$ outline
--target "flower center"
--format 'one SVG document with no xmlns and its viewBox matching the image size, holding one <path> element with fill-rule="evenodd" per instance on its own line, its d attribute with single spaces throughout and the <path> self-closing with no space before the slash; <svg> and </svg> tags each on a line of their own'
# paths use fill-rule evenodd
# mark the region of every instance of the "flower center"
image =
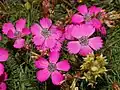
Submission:
<svg viewBox="0 0 120 90">
<path fill-rule="evenodd" d="M 91 15 L 89 14 L 85 14 L 84 18 L 86 22 L 87 21 L 90 21 L 91 19 Z"/>
<path fill-rule="evenodd" d="M 41 33 L 45 38 L 48 38 L 50 35 L 50 31 L 47 29 L 43 29 Z"/>
<path fill-rule="evenodd" d="M 79 43 L 83 46 L 87 46 L 89 41 L 87 36 L 83 36 L 79 39 Z"/>
<path fill-rule="evenodd" d="M 15 31 L 14 35 L 18 38 L 22 37 L 21 32 L 19 31 Z"/>
<path fill-rule="evenodd" d="M 54 72 L 56 69 L 56 65 L 52 63 L 51 62 L 48 66 L 48 70 L 51 72 Z"/>
</svg>

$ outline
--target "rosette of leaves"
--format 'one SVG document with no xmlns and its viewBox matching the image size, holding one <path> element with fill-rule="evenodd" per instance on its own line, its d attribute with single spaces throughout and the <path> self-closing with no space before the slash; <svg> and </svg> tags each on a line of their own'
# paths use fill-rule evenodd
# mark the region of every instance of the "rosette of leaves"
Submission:
<svg viewBox="0 0 120 90">
<path fill-rule="evenodd" d="M 105 58 L 102 54 L 100 55 L 95 56 L 94 54 L 88 54 L 90 55 L 86 55 L 88 56 L 84 58 L 84 62 L 83 63 L 80 67 L 81 67 L 81 71 L 83 75 L 82 78 L 83 79 L 84 79 L 90 83 L 88 85 L 94 86 L 92 85 L 96 84 L 96 80 L 99 76 L 100 78 L 102 74 L 106 73 L 107 70 L 105 66 L 106 66 L 107 63 Z"/>
</svg>

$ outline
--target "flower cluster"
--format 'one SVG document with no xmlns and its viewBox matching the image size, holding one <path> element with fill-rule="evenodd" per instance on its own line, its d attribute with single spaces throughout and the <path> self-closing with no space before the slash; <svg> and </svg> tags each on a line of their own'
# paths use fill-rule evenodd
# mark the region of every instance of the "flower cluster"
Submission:
<svg viewBox="0 0 120 90">
<path fill-rule="evenodd" d="M 30 34 L 30 30 L 27 28 L 25 24 L 26 24 L 26 20 L 22 18 L 16 21 L 16 23 L 15 28 L 14 26 L 11 22 L 5 23 L 3 26 L 3 30 L 2 28 L 3 33 L 7 35 L 7 37 L 8 37 L 15 40 L 14 45 L 13 44 L 14 48 L 20 48 L 24 47 L 25 42 L 25 38 L 24 40 L 23 37 Z"/>
<path fill-rule="evenodd" d="M 101 32 L 101 34 L 106 35 L 106 30 L 101 21 L 99 15 L 101 16 L 105 14 L 104 13 L 101 8 L 100 8 L 93 6 L 89 8 L 88 9 L 86 5 L 82 5 L 77 7 L 78 12 L 73 15 L 71 19 L 71 24 L 67 25 L 65 28 L 65 32 L 61 32 L 63 31 L 59 29 L 58 26 L 54 25 L 50 19 L 48 18 L 41 18 L 39 22 L 40 23 L 35 23 L 30 26 L 30 28 L 26 27 L 26 19 L 20 18 L 22 19 L 17 20 L 15 26 L 10 22 L 4 24 L 2 28 L 2 30 L 3 34 L 7 35 L 7 37 L 14 40 L 15 41 L 13 47 L 19 49 L 25 47 L 26 43 L 27 42 L 25 42 L 28 35 L 30 36 L 31 34 L 32 38 L 32 41 L 37 50 L 48 51 L 49 53 L 47 58 L 43 56 L 38 58 L 39 59 L 35 60 L 35 67 L 39 69 L 41 69 L 36 73 L 37 79 L 41 82 L 42 82 L 46 81 L 50 76 L 52 80 L 52 83 L 59 86 L 64 79 L 64 75 L 63 77 L 62 72 L 67 71 L 70 69 L 70 65 L 68 61 L 69 60 L 62 60 L 59 62 L 57 62 L 60 56 L 61 48 L 65 40 L 68 42 L 66 48 L 67 46 L 67 51 L 71 54 L 75 54 L 83 56 L 86 56 L 91 53 L 100 49 L 103 45 L 103 41 L 101 37 L 99 36 L 94 36 L 94 33 L 97 31 Z M 4 71 L 4 67 L 0 62 L 0 80 L 4 75 L 4 79 L 0 85 L 1 89 L 3 85 L 5 86 L 4 80 L 5 81 L 7 77 L 6 75 L 7 75 Z M 5 50 L 1 48 L 0 49 L 0 60 L 2 61 L 6 61 L 8 57 L 8 52 Z M 49 57 L 49 61 L 48 59 Z"/>
<path fill-rule="evenodd" d="M 7 74 L 4 69 L 4 64 L 3 66 L 2 62 L 7 61 L 9 54 L 8 56 L 8 51 L 6 49 L 2 48 L 0 48 L 0 90 L 6 90 L 7 88 L 7 86 L 5 82 L 7 79 Z"/>
<path fill-rule="evenodd" d="M 103 41 L 100 36 L 92 37 L 96 30 L 101 32 L 101 34 L 105 35 L 106 33 L 105 27 L 103 26 L 101 21 L 98 17 L 99 14 L 103 15 L 104 13 L 101 8 L 95 7 L 97 6 L 92 6 L 88 9 L 86 5 L 80 5 L 82 6 L 78 6 L 77 10 L 79 11 L 73 15 L 71 21 L 72 23 L 71 24 L 66 26 L 65 31 L 65 38 L 69 41 L 67 45 L 67 46 L 69 53 L 73 54 L 77 54 L 78 53 L 83 56 L 89 55 L 88 54 L 93 52 L 93 50 L 99 50 L 103 45 Z"/>
<path fill-rule="evenodd" d="M 102 12 L 104 11 L 100 8 L 95 6 L 92 6 L 89 8 L 88 9 L 86 5 L 81 5 L 77 7 L 78 13 L 74 14 L 72 17 L 72 23 L 79 24 L 83 23 L 92 25 L 95 29 L 101 32 L 101 34 L 106 35 L 106 30 L 104 26 L 103 26 L 101 21 L 101 17 L 104 16 L 105 12 Z"/>
</svg>

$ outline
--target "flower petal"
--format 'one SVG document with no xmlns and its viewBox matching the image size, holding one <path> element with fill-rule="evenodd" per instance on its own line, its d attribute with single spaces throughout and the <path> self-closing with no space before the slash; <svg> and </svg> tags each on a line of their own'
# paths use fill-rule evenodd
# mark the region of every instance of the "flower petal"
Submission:
<svg viewBox="0 0 120 90">
<path fill-rule="evenodd" d="M 36 73 L 37 79 L 41 82 L 42 82 L 46 81 L 49 77 L 51 73 L 46 69 L 42 69 L 44 70 L 40 70 Z"/>
<path fill-rule="evenodd" d="M 25 39 L 19 38 L 21 39 L 17 39 L 14 44 L 14 46 L 13 44 L 14 48 L 20 48 L 24 47 Z"/>
<path fill-rule="evenodd" d="M 39 24 L 35 23 L 37 24 L 33 24 L 31 27 L 31 31 L 33 36 L 34 35 L 39 36 L 40 34 L 42 29 Z"/>
<path fill-rule="evenodd" d="M 65 38 L 69 40 L 73 40 L 74 39 L 71 34 L 72 30 L 73 26 L 74 27 L 73 23 L 72 25 L 67 25 L 65 28 Z"/>
<path fill-rule="evenodd" d="M 56 27 L 58 26 L 52 25 L 50 29 L 51 35 L 53 37 L 56 39 L 58 39 L 62 36 L 62 32 Z"/>
<path fill-rule="evenodd" d="M 22 32 L 22 29 L 25 28 L 26 23 L 26 19 L 20 18 L 22 19 L 17 20 L 16 23 L 16 30 Z"/>
<path fill-rule="evenodd" d="M 93 26 L 97 29 L 100 29 L 101 25 L 102 25 L 100 21 L 101 20 L 99 20 L 95 18 L 94 17 L 91 21 Z"/>
<path fill-rule="evenodd" d="M 81 44 L 80 46 L 79 41 L 72 41 L 68 43 L 67 47 L 69 52 L 75 54 L 77 54 L 79 51 L 81 47 Z"/>
<path fill-rule="evenodd" d="M 78 39 L 81 37 L 82 37 L 82 35 L 80 31 L 80 25 L 74 25 L 71 30 L 71 35 L 74 37 Z"/>
<path fill-rule="evenodd" d="M 8 37 L 12 39 L 15 37 L 14 34 L 12 30 L 9 30 L 7 34 Z"/>
<path fill-rule="evenodd" d="M 101 12 L 102 9 L 95 6 L 91 6 L 89 9 L 89 13 L 92 15 L 96 15 L 100 12 Z"/>
<path fill-rule="evenodd" d="M 98 30 L 100 31 L 102 35 L 106 35 L 107 32 L 105 27 L 103 26 Z"/>
<path fill-rule="evenodd" d="M 72 17 L 72 23 L 76 23 L 79 24 L 84 21 L 84 17 L 78 14 L 74 14 Z"/>
<path fill-rule="evenodd" d="M 100 49 L 103 45 L 103 39 L 102 41 L 101 37 L 94 37 L 89 39 L 89 43 L 90 47 L 91 47 L 95 50 L 96 50 Z"/>
<path fill-rule="evenodd" d="M 49 57 L 49 62 L 51 63 L 55 63 L 56 65 L 57 60 L 58 62 L 59 56 L 59 52 L 50 52 Z"/>
<path fill-rule="evenodd" d="M 42 45 L 44 42 L 45 38 L 41 36 L 42 37 L 36 36 L 34 36 L 32 41 L 33 41 L 35 45 Z"/>
<path fill-rule="evenodd" d="M 6 83 L 2 82 L 0 84 L 0 90 L 7 90 L 7 86 Z"/>
<path fill-rule="evenodd" d="M 70 69 L 70 65 L 68 61 L 69 60 L 65 60 L 58 62 L 56 65 L 56 66 L 58 70 L 67 71 Z"/>
<path fill-rule="evenodd" d="M 41 68 L 39 69 L 43 68 L 47 68 L 49 63 L 48 62 L 46 59 L 41 57 L 40 59 L 39 57 L 39 59 L 35 61 L 35 67 L 37 68 Z"/>
<path fill-rule="evenodd" d="M 31 33 L 29 29 L 27 28 L 23 28 L 22 30 L 22 34 L 25 35 L 29 35 Z"/>
<path fill-rule="evenodd" d="M 56 71 L 51 74 L 52 83 L 55 85 L 60 85 L 64 78 L 62 74 L 60 72 Z"/>
<path fill-rule="evenodd" d="M 83 15 L 87 14 L 88 12 L 87 6 L 85 5 L 81 5 L 77 7 L 77 10 Z"/>
<path fill-rule="evenodd" d="M 48 18 L 42 18 L 40 21 L 40 26 L 41 24 L 42 28 L 48 28 L 46 29 L 50 28 L 51 24 L 52 26 L 52 21 Z"/>
<path fill-rule="evenodd" d="M 95 28 L 91 25 L 85 24 L 81 24 L 83 25 L 77 26 L 74 28 L 73 28 L 72 32 L 72 36 L 73 36 L 79 39 L 80 37 L 84 36 L 88 36 L 88 37 L 92 35 L 95 31 Z"/>
<path fill-rule="evenodd" d="M 3 48 L 0 48 L 0 61 L 2 61 L 2 62 L 7 60 L 9 55 L 7 50 Z"/>
<path fill-rule="evenodd" d="M 59 42 L 57 42 L 57 43 L 54 47 L 50 49 L 51 52 L 55 52 L 53 51 L 57 52 L 61 50 L 61 48 L 62 44 Z"/>
<path fill-rule="evenodd" d="M 82 46 L 79 53 L 80 55 L 85 56 L 93 52 L 93 50 L 88 46 Z"/>
<path fill-rule="evenodd" d="M 53 38 L 55 37 L 50 37 L 46 39 L 45 42 L 45 46 L 49 48 L 53 48 L 55 45 L 57 41 Z"/>
<path fill-rule="evenodd" d="M 2 28 L 3 33 L 7 35 L 8 31 L 11 30 L 12 30 L 14 34 L 15 30 L 14 25 L 10 22 L 7 23 L 5 23 Z"/>
<path fill-rule="evenodd" d="M 3 64 L 0 63 L 0 74 L 1 76 L 4 72 L 4 68 Z"/>
</svg>

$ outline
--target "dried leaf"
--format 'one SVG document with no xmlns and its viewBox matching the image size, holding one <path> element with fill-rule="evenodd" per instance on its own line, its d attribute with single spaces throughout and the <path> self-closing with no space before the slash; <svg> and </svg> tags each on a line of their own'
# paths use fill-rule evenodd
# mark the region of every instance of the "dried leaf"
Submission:
<svg viewBox="0 0 120 90">
<path fill-rule="evenodd" d="M 120 85 L 119 87 L 118 83 L 114 82 L 112 85 L 113 90 L 120 90 Z"/>
</svg>

